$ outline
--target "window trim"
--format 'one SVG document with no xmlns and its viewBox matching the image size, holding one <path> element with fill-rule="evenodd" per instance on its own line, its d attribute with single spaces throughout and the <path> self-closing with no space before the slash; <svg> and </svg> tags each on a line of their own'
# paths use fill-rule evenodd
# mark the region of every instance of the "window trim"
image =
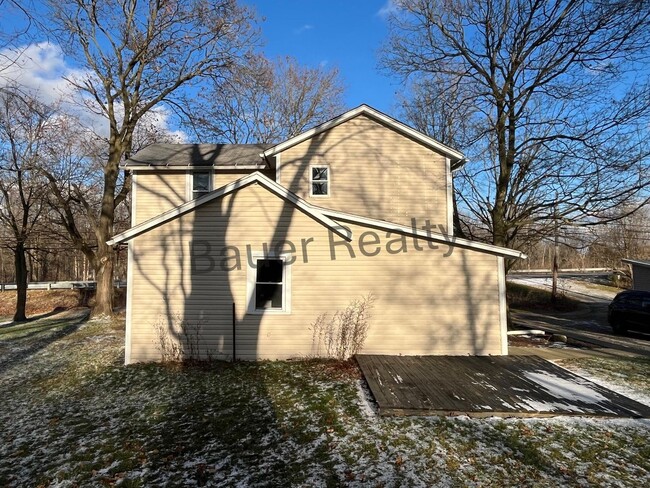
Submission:
<svg viewBox="0 0 650 488">
<path fill-rule="evenodd" d="M 280 253 L 255 251 L 250 254 L 250 260 L 254 263 L 259 259 L 279 259 L 283 261 L 283 278 L 282 285 L 283 295 L 282 299 L 283 305 L 282 309 L 274 309 L 270 308 L 264 309 L 257 309 L 255 306 L 255 299 L 257 271 L 257 267 L 252 266 L 250 262 L 247 262 L 247 302 L 246 313 L 252 315 L 263 315 L 267 314 L 284 315 L 291 314 L 291 264 L 287 264 L 291 259 L 291 253 Z"/>
<path fill-rule="evenodd" d="M 330 165 L 326 164 L 311 164 L 309 168 L 309 196 L 315 198 L 327 198 L 331 197 L 332 191 L 332 174 Z M 313 193 L 313 182 L 314 184 L 313 175 L 313 168 L 326 168 L 328 177 L 326 179 L 328 190 L 327 194 L 323 195 L 317 195 Z"/>
<path fill-rule="evenodd" d="M 190 201 L 194 200 L 199 197 L 194 197 L 193 181 L 193 177 L 195 173 L 208 173 L 209 177 L 208 186 L 208 193 L 214 190 L 214 174 L 212 168 L 207 168 L 204 170 L 199 170 L 195 169 L 187 171 L 186 176 L 186 200 Z"/>
</svg>

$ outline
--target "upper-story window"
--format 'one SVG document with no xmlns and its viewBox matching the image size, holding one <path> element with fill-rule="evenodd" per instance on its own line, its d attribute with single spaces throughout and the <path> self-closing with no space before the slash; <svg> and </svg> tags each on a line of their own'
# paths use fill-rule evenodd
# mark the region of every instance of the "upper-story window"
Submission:
<svg viewBox="0 0 650 488">
<path fill-rule="evenodd" d="M 330 171 L 328 166 L 311 166 L 310 191 L 310 196 L 330 196 L 330 183 L 331 185 Z"/>
<path fill-rule="evenodd" d="M 189 199 L 196 199 L 212 191 L 212 175 L 211 171 L 199 170 L 190 172 L 188 186 L 188 195 Z"/>
</svg>

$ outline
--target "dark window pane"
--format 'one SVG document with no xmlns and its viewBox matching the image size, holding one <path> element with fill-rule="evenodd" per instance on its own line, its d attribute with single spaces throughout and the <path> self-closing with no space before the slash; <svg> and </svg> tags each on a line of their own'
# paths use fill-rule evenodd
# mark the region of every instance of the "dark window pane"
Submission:
<svg viewBox="0 0 650 488">
<path fill-rule="evenodd" d="M 207 172 L 194 172 L 193 175 L 193 191 L 199 193 L 206 193 L 210 191 L 210 184 L 209 186 L 210 174 Z"/>
<path fill-rule="evenodd" d="M 279 259 L 261 259 L 257 261 L 257 282 L 276 283 L 281 283 L 283 275 L 283 261 Z"/>
<path fill-rule="evenodd" d="M 328 178 L 328 168 L 321 168 L 313 167 L 312 170 L 312 179 L 313 181 L 322 180 L 327 180 Z"/>
<path fill-rule="evenodd" d="M 328 183 L 326 182 L 316 182 L 312 183 L 312 195 L 328 195 Z"/>
<path fill-rule="evenodd" d="M 256 298 L 255 296 L 256 309 L 275 308 L 282 309 L 282 284 L 257 284 L 256 287 Z"/>
</svg>

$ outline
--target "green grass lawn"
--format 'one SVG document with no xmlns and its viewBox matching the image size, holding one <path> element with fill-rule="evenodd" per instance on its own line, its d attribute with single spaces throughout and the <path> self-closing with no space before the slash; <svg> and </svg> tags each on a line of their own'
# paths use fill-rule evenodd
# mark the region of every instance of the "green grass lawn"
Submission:
<svg viewBox="0 0 650 488">
<path fill-rule="evenodd" d="M 563 367 L 577 371 L 600 379 L 601 383 L 620 386 L 647 397 L 650 399 L 650 358 L 635 357 L 625 358 L 620 357 L 616 359 L 604 358 L 587 358 L 564 360 L 559 363 Z"/>
<path fill-rule="evenodd" d="M 0 331 L 0 486 L 371 486 L 642 486 L 650 484 L 650 424 L 645 420 L 602 420 L 561 417 L 552 419 L 380 418 L 374 414 L 354 363 L 317 360 L 183 366 L 151 364 L 123 367 L 123 323 L 94 320 L 78 323 L 81 315 L 72 313 L 44 323 L 43 328 L 20 331 L 21 326 Z M 614 371 L 618 365 L 604 365 L 601 370 Z"/>
</svg>

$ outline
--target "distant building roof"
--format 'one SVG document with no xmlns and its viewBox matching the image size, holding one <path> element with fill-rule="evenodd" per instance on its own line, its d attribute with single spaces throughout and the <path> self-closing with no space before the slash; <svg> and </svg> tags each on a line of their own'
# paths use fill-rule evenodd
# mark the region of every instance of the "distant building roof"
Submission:
<svg viewBox="0 0 650 488">
<path fill-rule="evenodd" d="M 650 261 L 646 261 L 629 259 L 622 259 L 622 262 L 626 263 L 650 268 Z"/>
<path fill-rule="evenodd" d="M 152 144 L 139 151 L 121 165 L 125 168 L 160 167 L 167 167 L 174 168 L 198 166 L 213 167 L 213 166 L 224 167 L 260 166 L 265 164 L 264 160 L 260 157 L 261 153 L 274 145 L 271 144 Z"/>
</svg>

